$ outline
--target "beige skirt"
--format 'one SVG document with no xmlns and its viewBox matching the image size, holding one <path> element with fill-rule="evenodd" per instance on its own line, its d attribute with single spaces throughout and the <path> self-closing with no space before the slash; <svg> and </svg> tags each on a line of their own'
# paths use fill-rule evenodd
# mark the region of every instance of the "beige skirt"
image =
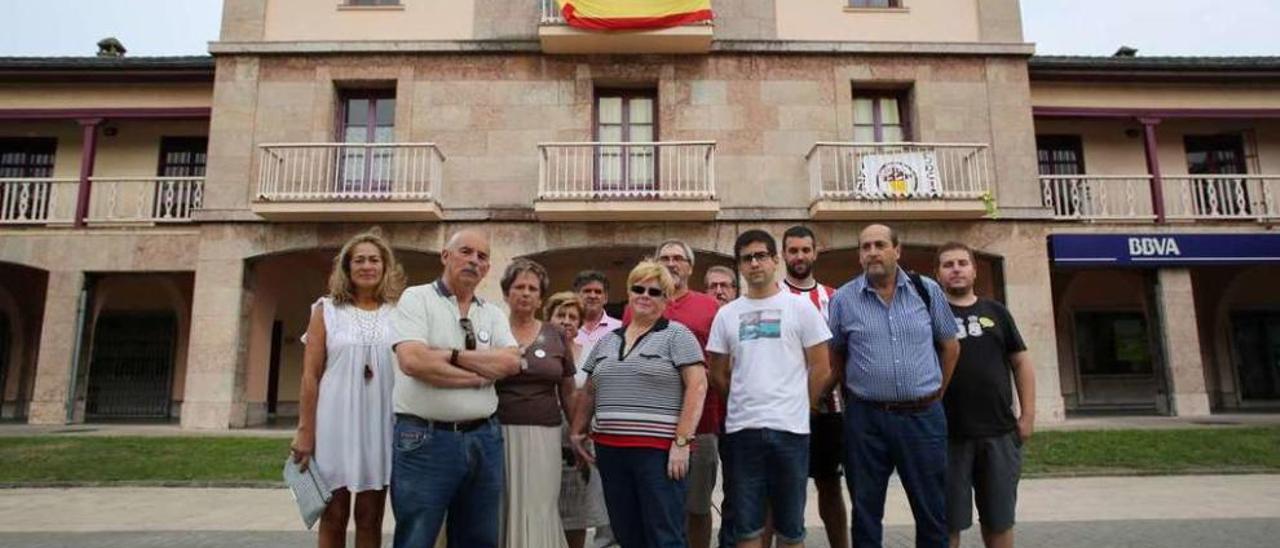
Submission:
<svg viewBox="0 0 1280 548">
<path fill-rule="evenodd" d="M 502 519 L 500 523 L 501 539 L 500 545 L 509 548 L 568 548 L 559 513 L 558 501 L 561 485 L 561 430 L 559 426 L 504 426 L 503 431 L 505 446 L 505 483 Z"/>
</svg>

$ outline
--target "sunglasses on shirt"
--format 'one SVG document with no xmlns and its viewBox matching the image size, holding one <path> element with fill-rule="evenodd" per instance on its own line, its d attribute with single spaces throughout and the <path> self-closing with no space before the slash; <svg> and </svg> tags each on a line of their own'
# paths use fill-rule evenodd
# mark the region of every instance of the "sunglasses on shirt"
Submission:
<svg viewBox="0 0 1280 548">
<path fill-rule="evenodd" d="M 464 332 L 464 342 L 465 350 L 476 350 L 477 344 L 476 334 L 471 319 L 463 317 L 465 318 L 460 318 L 459 323 Z"/>
<path fill-rule="evenodd" d="M 639 295 L 643 295 L 647 294 L 649 297 L 656 298 L 660 298 L 664 296 L 664 291 L 660 288 L 652 287 L 648 287 L 640 285 L 634 285 L 629 288 L 632 294 Z"/>
</svg>

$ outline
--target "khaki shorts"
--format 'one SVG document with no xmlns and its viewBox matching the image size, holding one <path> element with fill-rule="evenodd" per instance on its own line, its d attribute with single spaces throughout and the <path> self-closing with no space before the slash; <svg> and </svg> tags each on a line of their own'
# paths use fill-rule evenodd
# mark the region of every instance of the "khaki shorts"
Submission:
<svg viewBox="0 0 1280 548">
<path fill-rule="evenodd" d="M 718 447 L 718 437 L 714 434 L 698 434 L 694 443 L 694 448 L 690 456 L 690 463 L 687 481 L 686 512 L 690 514 L 701 515 L 707 515 L 711 513 L 712 496 L 717 480 L 717 469 L 719 464 Z"/>
</svg>

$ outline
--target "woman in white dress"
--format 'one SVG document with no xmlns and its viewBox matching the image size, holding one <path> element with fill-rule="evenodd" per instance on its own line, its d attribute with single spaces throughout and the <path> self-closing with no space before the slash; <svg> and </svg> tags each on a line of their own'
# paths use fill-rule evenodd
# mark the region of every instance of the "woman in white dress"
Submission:
<svg viewBox="0 0 1280 548">
<path fill-rule="evenodd" d="M 380 547 L 385 500 L 391 469 L 393 360 L 389 315 L 404 285 L 404 276 L 388 244 L 376 229 L 349 239 L 335 258 L 327 295 L 314 303 L 306 335 L 300 396 L 299 425 L 291 447 L 294 460 L 304 466 L 314 466 L 333 491 L 331 500 L 321 517 L 318 543 L 321 548 L 345 546 L 353 492 L 357 548 Z"/>
<path fill-rule="evenodd" d="M 559 507 L 561 518 L 569 548 L 584 548 L 587 529 L 606 526 L 609 522 L 605 507 L 599 472 L 594 466 L 577 460 L 569 443 L 567 417 L 562 438 L 562 474 Z M 575 292 L 563 291 L 553 295 L 548 299 L 544 309 L 544 315 L 551 324 L 563 330 L 567 338 L 572 341 L 581 326 L 586 306 Z M 587 375 L 579 369 L 585 354 L 580 344 L 572 343 L 575 363 L 579 368 L 575 376 L 575 397 L 586 381 Z"/>
</svg>

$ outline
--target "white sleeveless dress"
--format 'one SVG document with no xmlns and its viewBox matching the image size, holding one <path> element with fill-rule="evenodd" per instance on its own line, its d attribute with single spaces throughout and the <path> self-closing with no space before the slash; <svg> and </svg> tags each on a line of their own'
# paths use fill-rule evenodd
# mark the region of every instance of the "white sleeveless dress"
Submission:
<svg viewBox="0 0 1280 548">
<path fill-rule="evenodd" d="M 312 306 L 322 306 L 326 332 L 326 363 L 320 384 L 316 415 L 315 465 L 322 476 L 335 490 L 344 487 L 353 492 L 385 489 L 390 480 L 392 456 L 393 418 L 392 390 L 394 381 L 390 323 L 391 306 L 385 304 L 375 311 L 365 311 L 351 305 L 335 305 L 329 297 L 323 297 Z"/>
</svg>

